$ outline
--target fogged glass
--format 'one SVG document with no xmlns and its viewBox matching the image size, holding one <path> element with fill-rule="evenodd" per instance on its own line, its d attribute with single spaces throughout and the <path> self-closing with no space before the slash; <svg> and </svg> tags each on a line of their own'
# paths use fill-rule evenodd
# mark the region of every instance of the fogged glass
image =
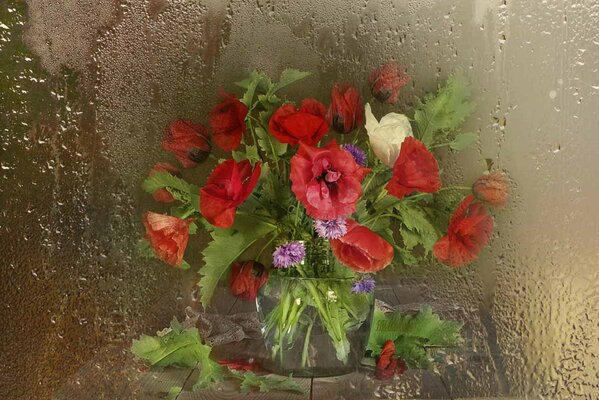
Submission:
<svg viewBox="0 0 599 400">
<path fill-rule="evenodd" d="M 430 267 L 403 271 L 407 275 L 425 274 L 413 286 L 394 291 L 402 301 L 436 303 L 445 310 L 459 309 L 469 338 L 465 352 L 452 358 L 439 373 L 447 392 L 440 397 L 528 396 L 532 398 L 590 399 L 599 394 L 599 281 L 597 215 L 599 142 L 596 130 L 599 105 L 598 3 L 594 1 L 462 0 L 283 1 L 207 0 L 4 0 L 0 2 L 0 286 L 0 323 L 2 327 L 0 397 L 9 399 L 78 398 L 137 398 L 129 393 L 140 387 L 140 366 L 133 363 L 128 349 L 132 338 L 164 328 L 175 314 L 181 318 L 187 305 L 197 308 L 194 270 L 183 272 L 139 259 L 134 246 L 143 228 L 138 219 L 143 210 L 161 211 L 139 190 L 139 183 L 154 163 L 163 160 L 160 143 L 165 125 L 179 116 L 204 123 L 221 87 L 234 92 L 231 83 L 257 67 L 275 76 L 288 65 L 314 73 L 292 93 L 293 98 L 314 97 L 327 102 L 332 83 L 338 80 L 363 84 L 369 71 L 390 58 L 399 61 L 413 78 L 396 107 L 376 107 L 377 115 L 408 110 L 415 97 L 434 89 L 457 69 L 472 81 L 477 109 L 463 130 L 481 134 L 476 146 L 455 156 L 444 152 L 444 169 L 455 172 L 445 181 L 471 182 L 491 163 L 511 176 L 512 200 L 497 217 L 490 247 L 474 265 L 457 271 Z M 404 397 L 427 397 L 427 377 L 416 374 L 403 377 L 395 392 Z M 200 246 L 189 249 L 191 265 L 201 266 Z M 198 184 L 214 165 L 205 164 L 196 171 Z M 337 393 L 351 399 L 351 389 Z M 225 303 L 214 305 L 226 312 Z"/>
</svg>

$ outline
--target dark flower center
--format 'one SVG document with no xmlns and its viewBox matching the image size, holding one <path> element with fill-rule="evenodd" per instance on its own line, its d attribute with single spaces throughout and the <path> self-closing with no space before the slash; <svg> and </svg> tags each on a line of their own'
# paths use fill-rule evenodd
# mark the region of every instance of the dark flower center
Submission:
<svg viewBox="0 0 599 400">
<path fill-rule="evenodd" d="M 188 158 L 192 161 L 198 163 L 202 162 L 203 161 L 208 157 L 209 153 L 209 152 L 203 150 L 200 148 L 196 147 L 191 149 L 188 152 Z"/>
<path fill-rule="evenodd" d="M 337 171 L 331 163 L 327 160 L 323 160 L 321 163 L 322 169 L 322 173 L 315 179 L 319 182 L 323 181 L 329 186 L 335 183 L 339 180 L 341 176 L 341 172 Z"/>
</svg>

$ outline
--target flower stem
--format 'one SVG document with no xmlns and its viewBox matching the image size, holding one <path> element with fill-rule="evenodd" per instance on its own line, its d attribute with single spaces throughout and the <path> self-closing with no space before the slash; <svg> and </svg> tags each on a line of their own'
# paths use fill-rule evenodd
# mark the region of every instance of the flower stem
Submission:
<svg viewBox="0 0 599 400">
<path fill-rule="evenodd" d="M 314 322 L 314 319 L 311 319 L 310 324 L 309 324 L 307 329 L 303 347 L 302 351 L 301 364 L 302 368 L 305 368 L 308 360 L 307 359 L 309 348 L 309 344 L 312 330 Z"/>
</svg>

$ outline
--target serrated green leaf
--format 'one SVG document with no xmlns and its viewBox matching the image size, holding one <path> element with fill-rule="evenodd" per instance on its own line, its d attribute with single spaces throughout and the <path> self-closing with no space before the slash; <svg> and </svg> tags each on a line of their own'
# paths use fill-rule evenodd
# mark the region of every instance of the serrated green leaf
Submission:
<svg viewBox="0 0 599 400">
<path fill-rule="evenodd" d="M 199 365 L 200 372 L 198 378 L 196 382 L 193 386 L 194 391 L 202 389 L 209 387 L 212 383 L 224 381 L 224 375 L 225 369 L 219 364 L 206 356 Z"/>
<path fill-rule="evenodd" d="M 273 223 L 267 223 L 251 215 L 237 215 L 233 226 L 228 229 L 215 229 L 211 234 L 213 240 L 207 245 L 203 252 L 204 265 L 200 270 L 201 277 L 199 282 L 201 303 L 205 308 L 210 303 L 213 293 L 221 278 L 226 272 L 231 264 L 237 260 L 244 252 L 258 240 L 264 237 L 276 229 L 278 227 Z"/>
<path fill-rule="evenodd" d="M 257 389 L 261 392 L 280 391 L 285 391 L 298 393 L 302 394 L 305 393 L 304 389 L 299 386 L 291 377 L 283 378 L 271 375 L 258 375 L 253 372 L 249 371 L 243 373 L 235 370 L 230 370 L 230 373 L 242 380 L 240 384 L 240 390 L 244 393 L 248 393 L 253 389 Z"/>
<path fill-rule="evenodd" d="M 455 151 L 459 151 L 469 146 L 474 143 L 478 139 L 478 135 L 474 133 L 463 133 L 457 135 L 449 145 L 450 148 Z"/>
<path fill-rule="evenodd" d="M 257 162 L 262 160 L 261 159 L 259 155 L 257 146 L 255 145 L 246 145 L 246 155 L 247 159 L 253 162 Z"/>
<path fill-rule="evenodd" d="M 194 385 L 194 389 L 206 387 L 212 383 L 222 381 L 224 377 L 224 368 L 216 362 L 210 359 L 211 347 L 202 343 L 198 330 L 194 327 L 184 329 L 175 317 L 171 323 L 170 328 L 160 332 L 155 336 L 142 335 L 139 340 L 133 340 L 131 351 L 138 357 L 146 361 L 153 367 L 165 367 L 170 366 L 174 367 L 191 368 L 198 367 L 200 371 L 198 382 Z"/>
<path fill-rule="evenodd" d="M 166 395 L 166 400 L 176 400 L 177 398 L 181 393 L 183 389 L 182 387 L 178 386 L 172 386 Z"/>
<path fill-rule="evenodd" d="M 471 112 L 473 108 L 473 104 L 469 101 L 470 93 L 469 85 L 462 77 L 456 76 L 452 76 L 448 80 L 445 86 L 441 87 L 436 94 L 429 94 L 425 96 L 423 100 L 417 100 L 414 117 L 416 137 L 420 139 L 425 145 L 430 146 L 439 141 L 447 141 L 447 133 L 453 131 L 459 127 L 459 126 Z"/>
<path fill-rule="evenodd" d="M 158 190 L 164 188 L 173 188 L 186 193 L 191 193 L 191 185 L 184 181 L 184 180 L 173 175 L 167 171 L 161 171 L 147 177 L 142 183 L 142 188 L 148 193 L 153 193 Z"/>
<path fill-rule="evenodd" d="M 288 68 L 283 70 L 279 78 L 279 81 L 275 84 L 272 87 L 268 92 L 269 96 L 286 87 L 312 74 L 311 73 L 298 70 L 296 69 Z"/>
<path fill-rule="evenodd" d="M 145 360 L 153 367 L 159 367 L 174 366 L 188 368 L 193 368 L 204 358 L 210 353 L 210 347 L 202 344 L 197 328 L 191 328 L 184 330 L 180 329 L 175 323 L 171 323 L 171 327 L 169 332 L 162 336 L 151 336 L 143 335 L 137 340 L 133 340 L 131 351 L 138 357 Z"/>
<path fill-rule="evenodd" d="M 144 238 L 142 238 L 138 240 L 137 247 L 138 253 L 142 258 L 147 259 L 152 259 L 156 258 L 156 256 L 148 240 Z"/>
<path fill-rule="evenodd" d="M 411 368 L 428 368 L 430 364 L 429 348 L 448 347 L 456 346 L 461 340 L 460 334 L 461 324 L 455 321 L 443 320 L 428 307 L 423 307 L 418 313 L 412 314 L 397 312 L 386 314 L 379 309 L 375 310 L 372 327 L 367 349 L 375 357 L 379 355 L 382 347 L 387 340 L 394 340 L 396 347 L 396 355 L 404 359 Z"/>
<path fill-rule="evenodd" d="M 265 153 L 270 155 L 272 159 L 276 160 L 280 156 L 284 154 L 287 150 L 288 144 L 280 142 L 270 135 L 266 130 L 261 127 L 256 127 L 255 131 L 258 138 L 258 144 Z"/>
<path fill-rule="evenodd" d="M 402 231 L 406 229 L 412 231 L 413 235 L 409 240 L 417 238 L 414 235 L 420 236 L 418 240 L 427 251 L 431 251 L 435 243 L 437 242 L 441 235 L 434 224 L 432 222 L 424 207 L 421 206 L 414 202 L 404 201 L 397 204 L 395 208 L 399 214 L 400 220 L 404 226 L 400 232 L 403 235 L 409 235 Z"/>
</svg>

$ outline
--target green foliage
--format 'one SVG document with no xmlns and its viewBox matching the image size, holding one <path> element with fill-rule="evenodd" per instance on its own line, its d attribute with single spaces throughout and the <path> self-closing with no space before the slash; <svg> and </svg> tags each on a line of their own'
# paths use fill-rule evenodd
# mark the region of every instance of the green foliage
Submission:
<svg viewBox="0 0 599 400">
<path fill-rule="evenodd" d="M 404 240 L 404 244 L 407 249 L 412 249 L 420 244 L 427 253 L 431 251 L 434 245 L 442 235 L 433 222 L 434 218 L 430 214 L 428 208 L 413 201 L 403 201 L 398 203 L 395 207 L 398 213 L 401 222 L 400 229 L 400 234 Z"/>
<path fill-rule="evenodd" d="M 280 142 L 270 135 L 264 128 L 260 127 L 256 127 L 255 132 L 258 139 L 257 140 L 259 146 L 262 151 L 270 156 L 270 158 L 276 160 L 280 156 L 286 153 L 288 145 Z"/>
<path fill-rule="evenodd" d="M 139 239 L 137 245 L 137 249 L 139 256 L 145 259 L 152 259 L 156 258 L 154 251 L 152 249 L 148 240 L 144 238 L 140 238 L 142 239 Z"/>
<path fill-rule="evenodd" d="M 263 238 L 276 229 L 275 223 L 266 222 L 262 219 L 254 215 L 240 215 L 238 212 L 233 227 L 226 229 L 215 229 L 211 234 L 212 240 L 206 247 L 203 252 L 204 265 L 200 270 L 201 278 L 198 284 L 200 286 L 201 302 L 206 308 L 211 300 L 214 291 L 221 278 L 227 271 L 230 265 L 234 262 L 251 246 L 257 241 Z"/>
<path fill-rule="evenodd" d="M 159 367 L 174 366 L 179 367 L 192 368 L 210 353 L 210 347 L 202 344 L 200 338 L 199 334 L 196 328 L 182 329 L 181 324 L 174 318 L 166 334 L 155 336 L 142 335 L 139 340 L 134 340 L 132 345 L 131 350 L 136 356 L 147 361 L 153 367 Z"/>
<path fill-rule="evenodd" d="M 211 347 L 202 343 L 196 327 L 183 329 L 181 324 L 174 318 L 169 328 L 163 332 L 159 332 L 157 336 L 142 335 L 139 340 L 134 340 L 131 349 L 136 356 L 147 361 L 153 367 L 165 367 L 169 366 L 187 368 L 200 367 L 200 377 L 194 388 L 203 388 L 214 382 L 222 381 L 224 377 L 224 368 L 210 358 Z"/>
<path fill-rule="evenodd" d="M 185 205 L 189 205 L 194 211 L 199 212 L 199 189 L 197 186 L 187 183 L 186 181 L 171 174 L 167 171 L 161 171 L 147 177 L 142 183 L 142 187 L 146 192 L 151 194 L 160 189 L 166 189 L 172 194 L 175 199 L 181 202 Z"/>
<path fill-rule="evenodd" d="M 166 400 L 176 400 L 177 398 L 181 393 L 183 389 L 182 387 L 178 386 L 172 386 L 166 395 Z"/>
<path fill-rule="evenodd" d="M 375 309 L 373 323 L 367 349 L 374 358 L 379 355 L 384 344 L 388 340 L 393 340 L 396 347 L 396 355 L 404 359 L 411 368 L 430 368 L 430 349 L 455 346 L 461 342 L 460 332 L 461 324 L 455 321 L 443 320 L 428 307 L 424 307 L 416 314 L 396 312 L 385 314 L 381 309 Z"/>
<path fill-rule="evenodd" d="M 167 171 L 161 171 L 147 177 L 142 183 L 142 187 L 146 192 L 151 194 L 160 189 L 165 188 L 170 188 L 175 189 L 182 192 L 190 193 L 192 190 L 191 185 L 182 179 L 177 177 L 173 175 Z"/>
<path fill-rule="evenodd" d="M 280 90 L 296 82 L 305 78 L 311 74 L 310 72 L 306 72 L 291 68 L 287 68 L 281 72 L 281 74 L 277 83 L 271 86 L 266 95 L 270 97 L 270 96 Z"/>
<path fill-rule="evenodd" d="M 240 387 L 241 392 L 247 393 L 255 389 L 259 390 L 260 392 L 281 391 L 287 391 L 301 394 L 305 393 L 304 389 L 299 386 L 291 377 L 283 378 L 270 375 L 258 375 L 251 371 L 243 372 L 232 370 L 228 370 L 232 375 L 241 380 Z"/>
<path fill-rule="evenodd" d="M 459 151 L 469 146 L 474 143 L 478 139 L 478 135 L 469 131 L 468 133 L 462 133 L 457 135 L 449 144 L 450 148 L 455 151 Z"/>
<path fill-rule="evenodd" d="M 470 95 L 470 90 L 469 85 L 464 78 L 457 76 L 452 76 L 448 80 L 445 86 L 441 87 L 436 94 L 427 94 L 423 100 L 417 100 L 414 117 L 415 125 L 415 136 L 421 140 L 424 144 L 430 147 L 440 142 L 447 142 L 449 134 L 457 129 L 459 126 L 471 112 L 473 108 L 473 104 L 469 101 Z"/>
</svg>

